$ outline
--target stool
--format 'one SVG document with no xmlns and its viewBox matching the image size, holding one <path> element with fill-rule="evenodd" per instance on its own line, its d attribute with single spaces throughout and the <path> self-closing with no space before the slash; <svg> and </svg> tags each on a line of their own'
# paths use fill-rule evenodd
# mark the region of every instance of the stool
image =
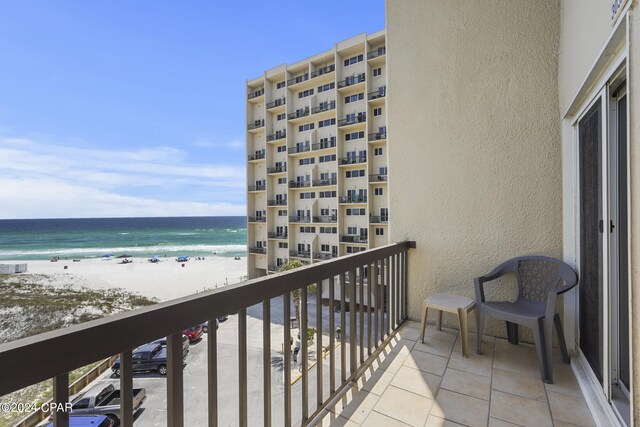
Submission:
<svg viewBox="0 0 640 427">
<path fill-rule="evenodd" d="M 424 336 L 426 325 L 428 308 L 430 308 L 438 310 L 437 328 L 441 331 L 442 319 L 442 312 L 444 311 L 457 314 L 459 322 L 463 356 L 468 357 L 467 344 L 467 325 L 468 313 L 476 307 L 475 301 L 467 297 L 443 293 L 439 293 L 427 297 L 423 302 L 422 308 L 421 339 L 424 344 Z"/>
</svg>

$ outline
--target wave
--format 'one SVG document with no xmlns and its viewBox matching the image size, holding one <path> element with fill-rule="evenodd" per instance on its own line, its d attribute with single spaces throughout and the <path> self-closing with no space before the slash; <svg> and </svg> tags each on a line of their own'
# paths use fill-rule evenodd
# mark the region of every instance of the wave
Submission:
<svg viewBox="0 0 640 427">
<path fill-rule="evenodd" d="M 200 253 L 204 252 L 220 254 L 242 252 L 246 252 L 247 248 L 246 244 L 234 244 L 230 245 L 166 245 L 135 247 L 111 247 L 72 248 L 58 249 L 54 248 L 50 249 L 14 251 L 6 250 L 0 250 L 0 257 L 6 258 L 13 256 L 35 256 L 40 255 L 44 256 L 77 255 L 83 255 L 88 256 L 92 255 L 99 256 L 109 253 L 117 254 L 121 253 L 138 254 L 158 254 L 182 252 L 187 253 L 191 253 L 196 252 Z"/>
</svg>

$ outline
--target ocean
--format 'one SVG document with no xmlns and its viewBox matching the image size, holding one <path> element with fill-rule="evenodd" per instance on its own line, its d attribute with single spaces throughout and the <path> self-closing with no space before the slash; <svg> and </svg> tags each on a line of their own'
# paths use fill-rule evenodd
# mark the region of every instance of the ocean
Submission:
<svg viewBox="0 0 640 427">
<path fill-rule="evenodd" d="M 139 257 L 212 256 L 221 256 L 230 257 L 246 255 L 246 216 L 235 217 L 192 217 L 57 219 L 0 220 L 0 260 L 44 260 L 56 257 L 74 259 L 99 258 L 109 254 L 116 257 L 124 254 Z"/>
</svg>

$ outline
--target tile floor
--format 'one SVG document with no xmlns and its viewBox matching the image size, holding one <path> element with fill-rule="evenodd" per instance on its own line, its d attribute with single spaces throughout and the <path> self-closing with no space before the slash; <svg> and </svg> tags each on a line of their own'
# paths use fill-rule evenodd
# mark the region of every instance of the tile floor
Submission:
<svg viewBox="0 0 640 427">
<path fill-rule="evenodd" d="M 515 346 L 502 339 L 486 336 L 483 342 L 483 356 L 475 353 L 475 335 L 470 333 L 469 340 L 473 347 L 469 358 L 462 358 L 459 338 L 455 330 L 438 330 L 432 325 L 427 326 L 426 345 L 419 341 L 419 323 L 406 321 L 395 338 L 353 388 L 331 409 L 326 411 L 322 426 L 426 426 L 430 427 L 477 426 L 503 427 L 512 426 L 595 426 L 570 366 L 562 363 L 559 351 L 554 352 L 554 384 L 545 384 L 540 380 L 535 348 L 525 343 Z"/>
</svg>

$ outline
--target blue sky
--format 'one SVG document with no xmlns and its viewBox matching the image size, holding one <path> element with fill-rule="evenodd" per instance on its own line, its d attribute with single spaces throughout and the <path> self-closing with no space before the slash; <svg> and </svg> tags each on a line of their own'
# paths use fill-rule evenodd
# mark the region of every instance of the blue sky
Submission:
<svg viewBox="0 0 640 427">
<path fill-rule="evenodd" d="M 147 1 L 125 2 L 23 0 L 18 2 L 0 2 L 0 195 L 0 218 L 220 215 L 245 215 L 245 80 L 262 74 L 268 68 L 302 59 L 332 47 L 339 40 L 384 28 L 384 0 L 314 1 Z"/>
</svg>

